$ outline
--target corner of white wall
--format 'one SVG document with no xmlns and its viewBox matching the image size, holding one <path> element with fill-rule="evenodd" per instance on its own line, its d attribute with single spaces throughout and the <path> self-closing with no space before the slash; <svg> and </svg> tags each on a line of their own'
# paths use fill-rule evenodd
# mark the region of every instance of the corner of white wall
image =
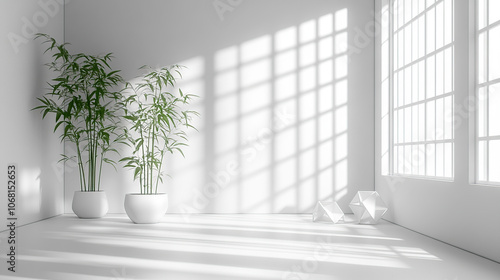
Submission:
<svg viewBox="0 0 500 280">
<path fill-rule="evenodd" d="M 8 164 L 17 164 L 17 203 L 16 214 L 18 218 L 18 225 L 29 223 L 63 213 L 63 184 L 62 175 L 56 164 L 63 150 L 63 146 L 58 138 L 57 134 L 52 133 L 53 127 L 50 117 L 42 121 L 39 112 L 31 111 L 37 104 L 36 98 L 46 92 L 47 83 L 53 75 L 43 66 L 50 58 L 48 54 L 43 55 L 44 46 L 41 45 L 41 40 L 33 41 L 33 35 L 38 32 L 47 33 L 60 40 L 63 36 L 63 6 L 56 1 L 41 1 L 31 0 L 27 1 L 5 0 L 0 2 L 0 34 L 4 35 L 0 41 L 0 54 L 2 63 L 0 69 L 1 96 L 3 101 L 0 106 L 0 118 L 2 122 L 0 144 L 2 151 L 0 169 L 6 170 Z M 2 188 L 0 207 L 0 219 L 5 220 L 7 212 L 6 202 L 7 190 Z"/>
</svg>

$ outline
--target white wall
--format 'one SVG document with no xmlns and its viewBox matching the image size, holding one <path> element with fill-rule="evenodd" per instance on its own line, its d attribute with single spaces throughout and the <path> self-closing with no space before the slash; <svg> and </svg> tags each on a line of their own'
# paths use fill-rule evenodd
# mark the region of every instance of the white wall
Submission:
<svg viewBox="0 0 500 280">
<path fill-rule="evenodd" d="M 48 57 L 42 55 L 44 49 L 38 41 L 33 41 L 31 35 L 36 32 L 45 32 L 63 41 L 63 10 L 62 5 L 54 1 L 46 0 L 42 1 L 28 0 L 24 1 L 12 0 L 5 0 L 0 2 L 0 72 L 1 95 L 2 99 L 0 106 L 1 132 L 0 145 L 1 149 L 0 166 L 2 170 L 2 189 L 0 196 L 0 220 L 5 221 L 7 212 L 7 175 L 7 165 L 13 163 L 17 164 L 17 207 L 18 225 L 25 224 L 63 213 L 63 174 L 56 164 L 63 149 L 57 135 L 52 133 L 53 127 L 50 119 L 42 121 L 39 112 L 29 111 L 37 105 L 36 98 L 42 96 L 45 91 L 46 83 L 52 76 L 43 64 L 48 62 Z"/>
<path fill-rule="evenodd" d="M 362 30 L 372 22 L 373 0 L 344 1 L 317 0 L 311 1 L 196 1 L 165 1 L 73 0 L 66 5 L 65 40 L 71 43 L 74 51 L 97 53 L 114 52 L 114 67 L 122 69 L 125 80 L 131 80 L 140 73 L 136 69 L 145 64 L 157 67 L 178 63 L 188 66 L 181 86 L 184 90 L 202 96 L 195 106 L 202 116 L 196 123 L 201 133 L 192 133 L 185 158 L 174 156 L 168 159 L 167 170 L 172 176 L 160 190 L 170 194 L 170 212 L 237 213 L 285 213 L 310 212 L 318 199 L 338 200 L 344 211 L 349 212 L 348 203 L 358 190 L 373 189 L 373 137 L 374 68 L 373 45 Z M 132 182 L 131 171 L 105 169 L 104 187 L 110 201 L 110 212 L 123 212 L 124 193 L 139 191 L 137 184 Z M 78 189 L 77 170 L 67 165 L 65 211 L 69 213 L 73 191 Z M 228 9 L 219 14 L 213 4 L 218 3 Z M 297 36 L 307 43 L 297 48 Z"/>
<path fill-rule="evenodd" d="M 470 152 L 475 143 L 471 133 L 474 129 L 473 123 L 474 107 L 468 108 L 468 96 L 474 96 L 474 62 L 468 59 L 474 57 L 473 53 L 469 56 L 474 44 L 473 25 L 469 13 L 474 13 L 472 1 L 454 1 L 455 5 L 455 143 L 454 161 L 455 165 L 455 175 L 454 180 L 450 182 L 385 176 L 381 176 L 381 118 L 380 109 L 382 105 L 380 85 L 381 70 L 380 51 L 380 37 L 377 37 L 376 60 L 376 138 L 375 161 L 376 189 L 388 204 L 389 210 L 385 217 L 389 220 L 396 223 L 445 242 L 500 262 L 500 244 L 499 240 L 500 232 L 500 188 L 474 184 L 473 169 L 473 157 Z M 381 6 L 381 1 L 376 1 L 379 10 Z"/>
</svg>

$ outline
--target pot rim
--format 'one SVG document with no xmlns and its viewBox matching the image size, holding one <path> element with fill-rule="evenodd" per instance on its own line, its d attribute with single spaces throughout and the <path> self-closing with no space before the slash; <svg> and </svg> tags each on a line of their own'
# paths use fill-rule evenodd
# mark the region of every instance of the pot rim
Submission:
<svg viewBox="0 0 500 280">
<path fill-rule="evenodd" d="M 73 192 L 77 193 L 75 192 L 82 193 L 101 193 L 105 192 L 105 190 L 93 191 L 82 191 L 78 190 Z"/>
<path fill-rule="evenodd" d="M 150 194 L 134 193 L 128 193 L 125 195 L 136 196 L 154 196 L 165 195 L 169 195 L 166 193 L 162 193 Z"/>
</svg>

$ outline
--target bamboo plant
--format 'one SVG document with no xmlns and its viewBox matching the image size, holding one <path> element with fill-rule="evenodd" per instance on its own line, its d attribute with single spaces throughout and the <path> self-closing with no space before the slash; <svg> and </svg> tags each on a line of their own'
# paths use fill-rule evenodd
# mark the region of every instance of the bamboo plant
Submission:
<svg viewBox="0 0 500 280">
<path fill-rule="evenodd" d="M 115 90 L 124 82 L 118 70 L 112 70 L 109 64 L 113 58 L 111 52 L 103 56 L 90 55 L 83 53 L 71 54 L 67 48 L 68 43 L 60 44 L 53 38 L 45 34 L 37 34 L 36 38 L 45 39 L 43 43 L 48 45 L 46 52 L 51 52 L 53 61 L 47 64 L 48 68 L 58 74 L 49 85 L 49 91 L 43 97 L 38 99 L 41 104 L 32 110 L 40 110 L 43 119 L 50 114 L 55 116 L 54 132 L 62 126 L 61 140 L 74 144 L 76 155 L 62 154 L 62 161 L 76 160 L 78 166 L 81 191 L 100 191 L 100 187 L 103 164 L 109 164 L 115 167 L 116 162 L 109 157 L 107 153 L 119 153 L 115 148 L 116 144 L 124 139 L 119 121 L 119 106 L 122 95 L 122 90 Z"/>
<path fill-rule="evenodd" d="M 126 87 L 130 93 L 124 100 L 123 105 L 124 111 L 124 118 L 129 121 L 131 125 L 129 129 L 125 129 L 125 134 L 129 144 L 133 149 L 132 155 L 121 159 L 125 166 L 134 170 L 134 180 L 139 180 L 141 194 L 157 194 L 159 182 L 163 182 L 163 173 L 165 154 L 178 152 L 184 156 L 183 149 L 187 144 L 187 130 L 196 129 L 192 124 L 193 116 L 199 116 L 198 112 L 185 109 L 196 95 L 183 93 L 181 89 L 174 91 L 176 84 L 176 76 L 182 79 L 181 70 L 184 66 L 174 65 L 155 70 L 148 66 L 140 67 L 148 71 L 136 84 L 128 83 Z"/>
</svg>

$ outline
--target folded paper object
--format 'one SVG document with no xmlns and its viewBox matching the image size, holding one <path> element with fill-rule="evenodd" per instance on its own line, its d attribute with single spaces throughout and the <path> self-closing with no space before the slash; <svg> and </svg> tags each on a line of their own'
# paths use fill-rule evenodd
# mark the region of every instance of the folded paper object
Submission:
<svg viewBox="0 0 500 280">
<path fill-rule="evenodd" d="M 328 201 L 318 201 L 316 205 L 312 214 L 313 218 L 313 222 L 320 221 L 330 221 L 334 223 L 337 223 L 341 221 L 344 221 L 344 213 L 336 202 Z"/>
<path fill-rule="evenodd" d="M 388 209 L 386 205 L 383 201 L 379 194 L 375 191 L 359 191 L 350 203 L 349 206 L 353 212 L 359 224 L 376 224 L 382 217 Z"/>
</svg>

